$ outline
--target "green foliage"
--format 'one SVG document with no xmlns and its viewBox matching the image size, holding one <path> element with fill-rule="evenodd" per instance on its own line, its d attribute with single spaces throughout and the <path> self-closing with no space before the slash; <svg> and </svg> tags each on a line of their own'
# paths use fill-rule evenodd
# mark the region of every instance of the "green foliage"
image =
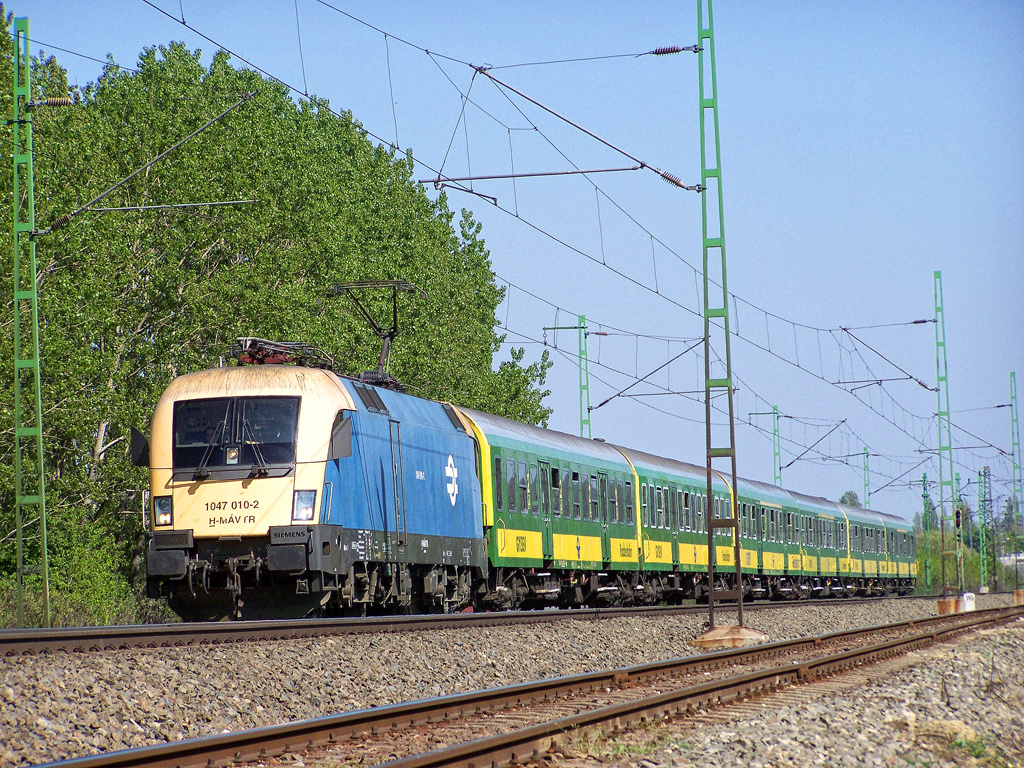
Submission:
<svg viewBox="0 0 1024 768">
<path fill-rule="evenodd" d="M 988 751 L 987 747 L 982 739 L 978 738 L 972 739 L 961 738 L 953 741 L 953 746 L 970 753 L 975 758 L 980 758 L 985 756 Z"/>
<path fill-rule="evenodd" d="M 400 334 L 391 351 L 391 373 L 415 393 L 544 425 L 551 410 L 542 405 L 548 358 L 523 366 L 523 349 L 492 368 L 503 339 L 496 334 L 495 311 L 504 295 L 494 278 L 479 224 L 464 210 L 457 225 L 444 197 L 432 202 L 412 179 L 413 159 L 373 145 L 351 115 L 334 116 L 323 99 L 292 101 L 286 88 L 251 71 L 235 69 L 222 51 L 205 68 L 198 52 L 174 43 L 144 50 L 133 73 L 109 63 L 97 82 L 72 91 L 73 107 L 35 110 L 36 224 L 41 230 L 124 178 L 248 93 L 256 95 L 219 122 L 98 204 L 107 207 L 256 199 L 256 204 L 169 211 L 140 211 L 77 215 L 68 228 L 39 239 L 40 341 L 53 591 L 78 622 L 102 623 L 133 618 L 142 552 L 141 493 L 149 478 L 128 460 L 129 427 L 145 428 L 160 393 L 174 376 L 215 365 L 237 336 L 309 341 L 334 354 L 346 374 L 376 368 L 381 341 L 329 288 L 340 281 L 407 279 L 427 292 L 400 296 Z M 0 600 L 14 570 L 12 449 L 13 381 L 7 375 L 0 386 L 5 461 L 0 464 Z M 64 70 L 51 58 L 34 63 L 34 82 L 41 95 L 66 95 L 69 88 Z M 10 367 L 13 356 L 10 277 L 2 286 L 8 320 L 0 324 L 0 354 Z M 12 83 L 11 37 L 0 40 L 0 83 Z M 390 293 L 365 301 L 381 322 L 390 322 Z M 10 232 L 12 214 L 8 205 L 0 225 Z M 10 90 L 6 88 L 2 107 L 10 114 Z M 0 182 L 10 200 L 10 173 Z"/>
<path fill-rule="evenodd" d="M 849 490 L 843 493 L 839 499 L 839 503 L 853 507 L 861 507 L 862 505 L 856 492 Z"/>
<path fill-rule="evenodd" d="M 942 588 L 942 553 L 941 534 L 938 529 L 926 533 L 916 533 L 918 574 L 917 592 L 921 594 L 938 593 Z M 1015 576 L 1013 567 L 1001 565 L 995 555 L 996 548 L 993 543 L 993 538 L 989 538 L 987 544 L 987 562 L 988 586 L 993 589 L 997 587 L 1001 590 L 1014 587 Z M 980 560 L 979 553 L 964 542 L 963 553 L 965 591 L 976 592 L 980 586 Z M 946 563 L 946 579 L 955 588 L 957 584 L 956 561 L 954 556 L 948 556 Z M 953 552 L 955 546 L 951 527 L 947 526 L 946 535 L 946 549 Z M 925 585 L 925 564 L 927 560 L 931 576 L 931 587 Z M 1024 580 L 1024 566 L 1020 575 Z M 977 533 L 973 538 L 977 544 Z"/>
<path fill-rule="evenodd" d="M 928 530 L 933 531 L 938 529 L 939 523 L 937 510 L 930 498 L 926 496 L 923 501 L 924 513 L 920 519 L 920 526 L 926 526 Z"/>
</svg>

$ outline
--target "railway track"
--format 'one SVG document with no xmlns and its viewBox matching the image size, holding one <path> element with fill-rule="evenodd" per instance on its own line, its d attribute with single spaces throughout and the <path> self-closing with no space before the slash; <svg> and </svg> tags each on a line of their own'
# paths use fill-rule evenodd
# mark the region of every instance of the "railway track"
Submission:
<svg viewBox="0 0 1024 768">
<path fill-rule="evenodd" d="M 493 626 L 550 622 L 568 619 L 589 620 L 670 615 L 707 612 L 707 606 L 689 603 L 677 606 L 560 610 L 321 619 L 222 622 L 11 630 L 0 630 L 0 657 L 59 653 L 78 653 L 227 644 L 257 641 L 290 640 L 318 637 L 377 632 L 397 632 L 468 626 Z M 936 600 L 934 596 L 908 596 L 904 597 L 744 603 L 744 611 L 782 609 L 799 605 L 833 605 L 838 607 L 889 600 Z"/>
<path fill-rule="evenodd" d="M 66 761 L 65 768 L 118 768 L 122 766 L 204 766 L 262 760 L 288 752 L 305 752 L 305 759 L 341 764 L 357 759 L 361 764 L 384 763 L 393 768 L 475 767 L 525 762 L 586 729 L 618 730 L 638 723 L 691 713 L 854 669 L 950 639 L 964 632 L 1024 617 L 1024 606 L 941 616 L 640 665 L 628 668 L 561 678 L 353 712 L 282 725 Z"/>
</svg>

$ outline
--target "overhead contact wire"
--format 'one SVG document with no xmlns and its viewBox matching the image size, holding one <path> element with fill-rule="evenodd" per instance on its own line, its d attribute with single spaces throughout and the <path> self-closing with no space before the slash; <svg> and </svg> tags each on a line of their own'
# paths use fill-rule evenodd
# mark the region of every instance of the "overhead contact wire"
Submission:
<svg viewBox="0 0 1024 768">
<path fill-rule="evenodd" d="M 304 62 L 304 58 L 302 45 L 300 23 L 299 19 L 298 0 L 294 0 L 295 15 L 296 21 L 296 27 L 301 68 L 304 86 L 303 94 L 308 97 L 308 85 L 306 77 L 306 72 Z"/>
<path fill-rule="evenodd" d="M 161 153 L 156 157 L 98 195 L 82 206 L 68 214 L 59 217 L 48 229 L 38 234 L 46 234 L 67 226 L 73 218 L 88 210 L 91 206 L 103 199 L 135 177 L 158 162 L 233 111 L 251 99 L 257 93 L 253 91 L 244 95 L 232 105 L 191 133 Z"/>
<path fill-rule="evenodd" d="M 493 81 L 514 92 L 553 114 L 557 114 L 522 94 L 515 89 L 503 83 L 492 75 L 488 75 L 485 68 L 476 67 L 468 62 L 449 56 L 437 53 L 413 44 L 408 41 L 389 33 L 385 33 L 382 29 L 363 21 L 323 0 L 316 0 L 321 4 L 381 34 L 388 34 L 396 40 L 426 53 L 432 58 L 437 57 L 474 68 L 473 69 L 486 75 Z M 513 212 L 497 204 L 496 200 L 489 198 L 495 206 L 506 213 L 521 221 L 534 230 L 566 248 L 583 256 L 597 263 L 595 259 L 579 249 L 574 247 L 557 237 L 535 225 L 520 216 L 517 212 Z M 641 288 L 652 292 L 673 304 L 698 317 L 703 317 L 700 313 L 694 311 L 678 302 L 670 299 L 663 294 L 653 291 L 647 286 L 639 281 L 611 267 L 606 267 L 614 273 Z M 767 352 L 771 355 L 784 362 L 806 372 L 827 383 L 827 379 L 799 365 L 779 354 L 762 346 L 752 339 L 736 334 L 738 338 L 742 339 L 756 348 L 760 349 Z M 734 301 L 743 301 L 754 309 L 763 313 L 766 315 L 766 321 L 769 316 L 798 327 L 814 330 L 829 330 L 827 329 L 821 329 L 801 323 L 797 323 L 770 312 L 734 294 Z M 889 423 L 912 439 L 919 443 L 923 442 L 916 436 L 908 432 L 905 427 L 901 427 L 883 413 L 870 404 L 864 402 L 859 396 L 857 400 L 881 417 Z M 282 84 L 296 92 L 301 93 L 300 91 L 279 78 L 272 75 L 243 57 L 233 54 L 238 58 L 271 79 Z M 559 116 L 559 117 L 588 135 L 605 144 L 616 151 L 622 152 L 628 157 L 633 157 L 613 145 L 611 145 L 585 129 Z M 210 42 L 219 45 L 216 41 L 193 28 L 183 21 L 180 21 L 183 25 Z M 148 5 L 173 20 L 178 21 L 161 9 L 157 7 L 149 0 L 142 0 Z M 895 407 L 899 407 L 904 414 L 909 413 L 906 408 L 900 405 L 893 400 L 892 396 L 885 392 L 885 394 L 893 403 Z M 371 132 L 366 130 L 366 133 L 382 143 L 386 144 L 387 142 L 381 139 Z M 671 249 L 667 250 L 693 269 L 693 266 L 689 264 Z M 656 171 L 657 170 L 642 161 L 636 160 L 644 166 Z M 432 170 L 429 165 L 416 160 L 426 168 Z M 923 420 L 923 418 L 911 413 L 912 417 Z M 630 217 L 639 226 L 647 231 L 643 226 Z M 333 110 L 329 110 L 339 117 L 341 116 Z M 226 47 L 221 46 L 230 52 Z"/>
</svg>

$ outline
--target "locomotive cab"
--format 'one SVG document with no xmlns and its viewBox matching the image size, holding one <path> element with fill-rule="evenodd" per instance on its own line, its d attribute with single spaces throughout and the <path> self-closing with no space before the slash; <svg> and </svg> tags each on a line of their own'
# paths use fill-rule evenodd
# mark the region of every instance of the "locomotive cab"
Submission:
<svg viewBox="0 0 1024 768">
<path fill-rule="evenodd" d="M 176 379 L 161 398 L 154 415 L 149 461 L 152 491 L 147 549 L 147 589 L 151 596 L 167 596 L 173 608 L 188 618 L 214 618 L 233 613 L 239 616 L 245 590 L 258 587 L 262 594 L 278 591 L 294 612 L 297 603 L 309 602 L 300 612 L 317 607 L 307 577 L 309 548 L 323 494 L 325 461 L 344 450 L 344 440 L 324 417 L 325 408 L 338 415 L 354 406 L 337 379 L 324 371 L 293 366 L 227 367 L 194 373 Z"/>
</svg>

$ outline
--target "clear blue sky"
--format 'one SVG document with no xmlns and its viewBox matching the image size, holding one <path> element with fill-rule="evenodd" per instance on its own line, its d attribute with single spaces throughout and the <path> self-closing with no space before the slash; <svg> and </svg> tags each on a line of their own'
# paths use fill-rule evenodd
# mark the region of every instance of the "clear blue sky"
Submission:
<svg viewBox="0 0 1024 768">
<path fill-rule="evenodd" d="M 771 420 L 754 414 L 777 404 L 782 414 L 783 464 L 789 463 L 843 420 L 847 421 L 782 473 L 786 487 L 835 499 L 848 488 L 863 496 L 861 458 L 843 458 L 871 447 L 872 507 L 910 518 L 920 507 L 920 474 L 937 479 L 937 462 L 919 451 L 936 446 L 937 395 L 906 379 L 855 390 L 858 398 L 827 382 L 903 377 L 867 345 L 931 388 L 936 382 L 934 324 L 852 330 L 858 341 L 833 330 L 933 318 L 933 270 L 942 270 L 951 399 L 954 427 L 955 458 L 965 484 L 989 464 L 997 498 L 1009 492 L 1010 461 L 991 446 L 1010 451 L 1009 408 L 1009 371 L 1017 371 L 1024 395 L 1024 5 L 1016 2 L 717 2 L 714 9 L 729 287 L 739 297 L 733 353 L 740 475 L 772 482 Z M 466 64 L 499 66 L 640 52 L 696 42 L 696 2 L 519 2 L 329 3 L 378 29 L 368 27 L 315 0 L 253 2 L 153 0 L 154 4 L 291 85 L 351 111 L 373 135 L 411 150 L 423 164 L 417 177 L 505 174 L 625 167 L 632 162 L 478 75 Z M 513 286 L 498 318 L 532 360 L 542 352 L 543 326 L 574 325 L 577 313 L 613 335 L 590 338 L 592 404 L 597 404 L 683 351 L 702 334 L 694 271 L 701 261 L 700 198 L 643 171 L 473 184 L 499 204 L 459 191 L 448 192 L 452 208 L 469 208 L 481 222 L 497 276 Z M 694 184 L 700 178 L 696 56 L 683 53 L 491 70 L 497 77 L 644 161 Z M 7 9 L 30 17 L 35 45 L 55 54 L 80 86 L 97 78 L 101 66 L 55 47 L 132 66 L 143 47 L 180 40 L 210 56 L 218 47 L 139 0 L 65 2 L 20 0 Z M 704 456 L 704 406 L 692 392 L 703 389 L 700 346 L 628 393 L 592 413 L 594 436 L 701 464 Z M 561 332 L 549 381 L 553 429 L 578 431 L 576 333 Z M 463 93 L 471 100 L 460 123 Z M 975 485 L 964 493 L 974 506 Z"/>
</svg>

